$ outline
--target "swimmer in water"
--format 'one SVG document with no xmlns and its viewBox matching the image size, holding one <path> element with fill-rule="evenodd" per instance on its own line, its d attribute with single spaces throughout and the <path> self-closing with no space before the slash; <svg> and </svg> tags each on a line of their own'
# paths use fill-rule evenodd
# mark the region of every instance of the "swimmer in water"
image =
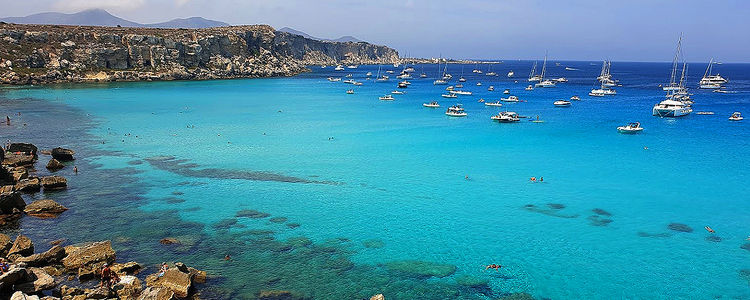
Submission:
<svg viewBox="0 0 750 300">
<path fill-rule="evenodd" d="M 531 177 L 530 180 L 532 182 L 536 182 L 536 177 Z"/>
<path fill-rule="evenodd" d="M 465 175 L 465 180 L 469 180 L 469 176 L 467 175 Z"/>
<path fill-rule="evenodd" d="M 497 264 L 489 264 L 491 265 L 487 265 L 485 269 L 486 270 L 491 269 L 495 269 L 493 270 L 499 271 L 502 267 L 501 265 Z"/>
<path fill-rule="evenodd" d="M 711 227 L 707 226 L 703 227 L 709 232 L 711 233 L 715 233 L 715 232 Z"/>
</svg>

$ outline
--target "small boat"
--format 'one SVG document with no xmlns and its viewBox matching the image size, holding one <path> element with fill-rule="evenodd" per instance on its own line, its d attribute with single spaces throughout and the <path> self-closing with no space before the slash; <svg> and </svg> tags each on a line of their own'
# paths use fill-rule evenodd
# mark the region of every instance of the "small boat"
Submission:
<svg viewBox="0 0 750 300">
<path fill-rule="evenodd" d="M 527 86 L 525 89 L 526 91 L 530 91 L 533 90 L 533 86 L 531 85 Z"/>
<path fill-rule="evenodd" d="M 714 112 L 706 111 L 702 111 L 700 112 L 695 113 L 698 115 L 712 115 L 716 114 Z"/>
<path fill-rule="evenodd" d="M 455 88 L 463 88 L 464 87 L 463 84 L 457 84 L 456 83 Z"/>
<path fill-rule="evenodd" d="M 404 69 L 403 72 L 405 72 L 410 73 L 415 71 L 416 70 L 412 67 L 408 67 Z"/>
<path fill-rule="evenodd" d="M 734 112 L 729 118 L 730 121 L 740 121 L 744 119 L 741 115 L 741 113 L 739 112 Z"/>
<path fill-rule="evenodd" d="M 446 94 L 442 94 L 441 96 L 444 98 L 457 98 L 458 96 L 454 94 L 450 93 Z"/>
<path fill-rule="evenodd" d="M 425 78 L 428 76 L 424 73 L 421 73 L 420 76 L 420 78 Z"/>
<path fill-rule="evenodd" d="M 461 77 L 460 77 L 458 81 L 461 82 L 466 82 L 466 80 L 463 76 Z"/>
<path fill-rule="evenodd" d="M 520 102 L 520 99 L 516 96 L 512 95 L 507 98 L 501 98 L 500 100 L 504 102 Z"/>
<path fill-rule="evenodd" d="M 726 94 L 731 93 L 736 93 L 736 91 L 730 91 L 722 89 L 715 89 L 717 90 L 713 90 L 713 92 L 718 93 L 722 93 Z"/>
<path fill-rule="evenodd" d="M 335 69 L 336 71 L 340 71 L 344 70 L 344 69 L 343 65 L 337 65 Z"/>
<path fill-rule="evenodd" d="M 321 67 L 319 68 L 324 69 L 328 67 L 325 65 L 321 65 Z"/>
<path fill-rule="evenodd" d="M 348 80 L 344 80 L 343 83 L 352 84 L 354 84 L 356 81 L 352 79 L 346 79 Z"/>
<path fill-rule="evenodd" d="M 386 101 L 392 101 L 396 99 L 391 95 L 385 95 L 380 97 L 379 96 L 379 100 Z"/>
<path fill-rule="evenodd" d="M 410 79 L 412 78 L 410 74 L 406 73 L 403 73 L 397 76 L 396 77 L 396 78 L 401 79 Z"/>
<path fill-rule="evenodd" d="M 434 85 L 444 85 L 448 84 L 448 80 L 438 79 L 433 82 Z"/>
<path fill-rule="evenodd" d="M 472 95 L 472 92 L 468 91 L 456 90 L 451 90 L 450 92 L 451 94 L 462 95 Z"/>
<path fill-rule="evenodd" d="M 570 101 L 566 100 L 557 100 L 556 102 L 555 100 L 553 104 L 557 107 L 567 107 L 572 105 L 572 103 Z"/>
<path fill-rule="evenodd" d="M 439 108 L 440 106 L 438 102 L 434 101 L 433 101 L 429 103 L 425 103 L 421 104 L 425 107 L 432 108 Z"/>
<path fill-rule="evenodd" d="M 555 87 L 555 82 L 554 82 L 550 80 L 544 80 L 537 83 L 536 82 L 535 87 L 549 88 L 554 87 Z"/>
<path fill-rule="evenodd" d="M 394 72 L 393 70 L 387 70 L 386 73 L 391 74 L 395 73 Z"/>
<path fill-rule="evenodd" d="M 621 126 L 617 127 L 617 129 L 620 133 L 631 134 L 637 133 L 643 130 L 644 128 L 640 126 L 640 122 L 633 122 L 625 126 Z"/>
<path fill-rule="evenodd" d="M 491 117 L 492 120 L 495 120 L 502 123 L 509 123 L 516 122 L 520 121 L 520 117 L 517 113 L 513 112 L 505 111 L 507 112 L 501 112 L 496 115 L 492 116 Z"/>
<path fill-rule="evenodd" d="M 375 80 L 379 82 L 384 82 L 389 80 L 389 77 L 387 75 L 383 75 L 381 76 L 377 79 Z"/>
<path fill-rule="evenodd" d="M 578 69 L 570 67 L 565 67 L 565 70 L 570 71 L 574 71 L 578 70 Z"/>
<path fill-rule="evenodd" d="M 353 84 L 353 85 L 357 86 L 361 86 L 364 84 L 361 82 L 356 82 L 356 80 Z"/>
<path fill-rule="evenodd" d="M 556 79 L 553 80 L 559 83 L 563 83 L 568 82 L 568 79 L 564 77 L 560 77 Z"/>
<path fill-rule="evenodd" d="M 353 74 L 348 74 L 344 77 L 348 78 L 352 78 L 353 76 Z"/>
<path fill-rule="evenodd" d="M 510 94 L 509 89 L 505 89 L 503 92 L 503 94 Z"/>
<path fill-rule="evenodd" d="M 449 86 L 444 89 L 447 91 L 452 91 L 454 88 L 454 86 Z"/>
<path fill-rule="evenodd" d="M 481 82 L 477 82 L 476 86 L 481 86 L 482 85 Z"/>
<path fill-rule="evenodd" d="M 571 97 L 570 100 L 575 101 L 580 101 L 580 97 L 576 95 L 575 95 Z"/>
<path fill-rule="evenodd" d="M 496 101 L 494 102 L 484 102 L 484 105 L 487 106 L 501 107 L 502 105 L 501 101 Z"/>
<path fill-rule="evenodd" d="M 347 89 L 346 94 L 354 94 L 354 90 L 352 89 L 348 90 Z"/>
<path fill-rule="evenodd" d="M 445 114 L 448 116 L 455 117 L 463 117 L 467 116 L 467 114 L 464 110 L 461 104 L 457 104 L 448 108 Z"/>
<path fill-rule="evenodd" d="M 328 77 L 327 80 L 331 82 L 337 82 L 341 81 L 341 78 Z"/>
<path fill-rule="evenodd" d="M 405 82 L 399 82 L 397 86 L 399 88 L 407 88 L 408 86 L 409 85 Z"/>
<path fill-rule="evenodd" d="M 604 86 L 603 86 L 599 89 L 592 89 L 590 93 L 587 95 L 594 97 L 603 97 L 609 95 L 616 95 L 616 91 L 614 89 L 610 89 Z"/>
<path fill-rule="evenodd" d="M 494 91 L 494 86 L 489 86 L 488 89 L 488 91 Z"/>
<path fill-rule="evenodd" d="M 507 73 L 507 77 L 510 78 L 514 77 L 514 73 L 512 70 Z"/>
<path fill-rule="evenodd" d="M 356 65 L 350 65 L 346 68 L 352 69 L 356 69 L 359 67 Z"/>
<path fill-rule="evenodd" d="M 405 92 L 396 90 L 395 90 L 390 93 L 392 94 L 400 94 L 398 95 L 402 94 L 405 94 Z"/>
<path fill-rule="evenodd" d="M 367 72 L 366 75 L 366 77 L 372 77 L 373 73 L 372 75 L 372 72 Z"/>
</svg>

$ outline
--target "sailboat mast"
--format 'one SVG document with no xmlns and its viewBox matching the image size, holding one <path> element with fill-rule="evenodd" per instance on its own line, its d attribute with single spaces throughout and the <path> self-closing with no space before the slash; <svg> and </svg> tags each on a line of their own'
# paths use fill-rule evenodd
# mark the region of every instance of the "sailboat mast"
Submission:
<svg viewBox="0 0 750 300">
<path fill-rule="evenodd" d="M 682 36 L 681 34 L 678 40 L 678 43 L 674 59 L 673 58 L 673 63 L 672 72 L 670 80 L 670 85 L 673 85 L 677 83 L 676 77 L 677 75 L 677 71 L 679 60 L 679 59 L 681 52 L 681 44 Z"/>
<path fill-rule="evenodd" d="M 545 76 L 546 70 L 547 54 L 547 52 L 545 52 L 545 56 L 543 65 L 541 73 L 541 78 L 543 82 Z"/>
</svg>

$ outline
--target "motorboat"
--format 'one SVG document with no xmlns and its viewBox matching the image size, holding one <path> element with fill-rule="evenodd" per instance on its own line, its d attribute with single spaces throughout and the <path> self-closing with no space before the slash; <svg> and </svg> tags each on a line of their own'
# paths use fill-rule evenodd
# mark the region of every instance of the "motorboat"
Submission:
<svg viewBox="0 0 750 300">
<path fill-rule="evenodd" d="M 616 95 L 616 91 L 614 89 L 610 89 L 603 86 L 599 89 L 592 89 L 590 93 L 589 92 L 589 96 L 597 97 L 601 97 L 609 95 Z"/>
<path fill-rule="evenodd" d="M 407 88 L 408 86 L 408 84 L 407 83 L 402 81 L 403 82 L 399 82 L 397 86 L 399 88 Z"/>
<path fill-rule="evenodd" d="M 461 82 L 466 82 L 466 80 L 463 76 L 459 78 L 458 81 Z"/>
<path fill-rule="evenodd" d="M 343 83 L 352 84 L 354 84 L 356 81 L 352 79 L 346 79 L 348 80 L 344 80 Z"/>
<path fill-rule="evenodd" d="M 713 115 L 716 113 L 709 111 L 699 111 L 701 112 L 696 112 L 697 115 Z"/>
<path fill-rule="evenodd" d="M 372 72 L 367 72 L 365 76 L 368 77 L 372 77 L 373 73 L 372 75 Z"/>
<path fill-rule="evenodd" d="M 575 95 L 571 97 L 570 100 L 575 101 L 579 101 L 581 100 L 579 96 Z"/>
<path fill-rule="evenodd" d="M 353 78 L 353 74 L 348 74 L 344 76 L 347 78 Z"/>
<path fill-rule="evenodd" d="M 693 111 L 692 107 L 688 104 L 682 101 L 675 100 L 671 98 L 668 98 L 653 106 L 652 113 L 654 116 L 665 117 L 679 117 L 684 116 L 689 114 Z"/>
<path fill-rule="evenodd" d="M 402 94 L 405 94 L 405 92 L 397 90 L 395 90 L 390 93 L 392 94 L 400 94 L 398 95 Z"/>
<path fill-rule="evenodd" d="M 557 107 L 568 107 L 572 105 L 572 102 L 567 100 L 557 100 L 552 103 Z"/>
<path fill-rule="evenodd" d="M 467 114 L 464 110 L 461 104 L 457 104 L 452 106 L 447 109 L 445 114 L 448 116 L 455 117 L 463 117 L 467 116 Z"/>
<path fill-rule="evenodd" d="M 415 71 L 416 70 L 412 67 L 408 67 L 404 69 L 403 72 L 405 72 L 410 73 Z"/>
<path fill-rule="evenodd" d="M 535 84 L 535 87 L 550 88 L 555 87 L 555 82 L 554 82 L 550 80 L 544 80 L 540 82 Z"/>
<path fill-rule="evenodd" d="M 505 89 L 503 92 L 503 94 L 510 94 L 510 93 L 509 89 Z"/>
<path fill-rule="evenodd" d="M 341 71 L 345 70 L 344 66 L 342 65 L 337 65 L 335 69 L 333 69 L 337 71 Z"/>
<path fill-rule="evenodd" d="M 452 91 L 454 88 L 454 86 L 448 86 L 444 89 L 447 91 Z"/>
<path fill-rule="evenodd" d="M 640 122 L 633 122 L 624 126 L 620 126 L 616 129 L 621 133 L 628 134 L 632 134 L 637 133 L 643 130 L 644 128 L 640 126 Z"/>
<path fill-rule="evenodd" d="M 421 104 L 425 107 L 432 108 L 439 108 L 440 106 L 438 102 L 434 101 L 428 103 L 425 103 Z"/>
<path fill-rule="evenodd" d="M 410 79 L 413 77 L 408 73 L 403 73 L 399 75 L 396 77 L 399 79 Z"/>
<path fill-rule="evenodd" d="M 507 77 L 510 78 L 514 77 L 514 73 L 512 70 L 507 73 Z"/>
<path fill-rule="evenodd" d="M 565 70 L 570 71 L 574 71 L 578 70 L 578 69 L 570 67 L 565 67 Z"/>
<path fill-rule="evenodd" d="M 346 68 L 351 69 L 356 69 L 359 67 L 356 65 L 350 65 Z"/>
<path fill-rule="evenodd" d="M 464 87 L 463 84 L 457 84 L 456 83 L 455 88 L 463 88 Z"/>
<path fill-rule="evenodd" d="M 348 90 L 347 89 L 346 94 L 354 94 L 354 90 L 352 89 Z"/>
<path fill-rule="evenodd" d="M 734 112 L 729 118 L 730 121 L 740 121 L 744 119 L 741 114 L 740 112 Z"/>
<path fill-rule="evenodd" d="M 324 69 L 328 67 L 325 65 L 321 65 L 321 67 L 319 68 Z"/>
<path fill-rule="evenodd" d="M 532 85 L 528 85 L 525 89 L 527 91 L 532 91 L 534 89 Z"/>
<path fill-rule="evenodd" d="M 420 76 L 420 78 L 425 78 L 428 76 L 424 73 L 421 73 Z"/>
<path fill-rule="evenodd" d="M 337 82 L 341 81 L 341 78 L 328 77 L 327 80 L 331 82 Z"/>
<path fill-rule="evenodd" d="M 488 89 L 488 91 L 494 91 L 495 90 L 494 86 L 489 86 Z"/>
<path fill-rule="evenodd" d="M 500 107 L 504 104 L 501 103 L 501 101 L 497 101 L 493 102 L 484 102 L 485 107 L 486 106 Z"/>
<path fill-rule="evenodd" d="M 483 84 L 481 82 L 477 82 L 476 86 L 480 86 Z"/>
<path fill-rule="evenodd" d="M 448 80 L 438 79 L 433 82 L 434 85 L 444 85 L 448 84 Z"/>
<path fill-rule="evenodd" d="M 441 96 L 444 98 L 458 98 L 458 96 L 454 94 L 450 93 L 446 94 L 442 94 Z"/>
<path fill-rule="evenodd" d="M 564 83 L 568 82 L 568 79 L 564 77 L 560 77 L 556 79 L 553 80 L 559 83 Z"/>
<path fill-rule="evenodd" d="M 507 98 L 501 98 L 500 100 L 504 102 L 520 102 L 520 99 L 516 96 L 512 95 Z"/>
<path fill-rule="evenodd" d="M 470 91 L 455 90 L 451 90 L 450 92 L 451 94 L 462 95 L 472 95 L 472 92 Z"/>
<path fill-rule="evenodd" d="M 514 112 L 504 111 L 506 112 L 501 112 L 496 115 L 492 116 L 491 117 L 492 120 L 495 120 L 502 123 L 509 123 L 516 122 L 520 121 L 520 118 L 518 114 Z"/>
<path fill-rule="evenodd" d="M 379 97 L 379 100 L 384 101 L 392 101 L 396 99 L 391 95 L 389 94 L 390 95 L 386 95 Z"/>
<path fill-rule="evenodd" d="M 364 83 L 355 81 L 353 84 L 353 85 L 358 86 L 362 86 L 363 84 Z"/>
<path fill-rule="evenodd" d="M 712 68 L 714 63 L 713 58 L 710 61 L 708 66 L 702 78 L 699 83 L 699 87 L 702 89 L 716 89 L 720 88 L 722 84 L 728 83 L 727 79 L 718 74 L 712 76 Z"/>
</svg>

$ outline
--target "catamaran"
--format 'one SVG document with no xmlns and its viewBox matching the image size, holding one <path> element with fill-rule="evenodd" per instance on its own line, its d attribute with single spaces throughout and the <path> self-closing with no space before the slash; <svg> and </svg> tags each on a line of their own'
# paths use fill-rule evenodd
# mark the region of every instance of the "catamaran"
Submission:
<svg viewBox="0 0 750 300">
<path fill-rule="evenodd" d="M 722 84 L 728 83 L 728 80 L 724 78 L 719 74 L 711 75 L 712 71 L 712 67 L 714 63 L 713 58 L 710 61 L 708 66 L 702 78 L 699 83 L 699 87 L 702 89 L 720 89 Z"/>
<path fill-rule="evenodd" d="M 666 99 L 653 106 L 652 113 L 654 116 L 665 117 L 678 117 L 690 114 L 693 110 L 691 106 L 692 102 L 689 99 L 689 94 L 687 93 L 687 89 L 684 85 L 686 74 L 687 66 L 685 62 L 683 62 L 683 66 L 682 73 L 679 84 L 676 79 L 678 66 L 681 54 L 681 43 L 682 35 L 678 40 L 677 48 L 673 63 L 670 84 L 663 89 L 668 92 L 665 98 Z"/>
</svg>

